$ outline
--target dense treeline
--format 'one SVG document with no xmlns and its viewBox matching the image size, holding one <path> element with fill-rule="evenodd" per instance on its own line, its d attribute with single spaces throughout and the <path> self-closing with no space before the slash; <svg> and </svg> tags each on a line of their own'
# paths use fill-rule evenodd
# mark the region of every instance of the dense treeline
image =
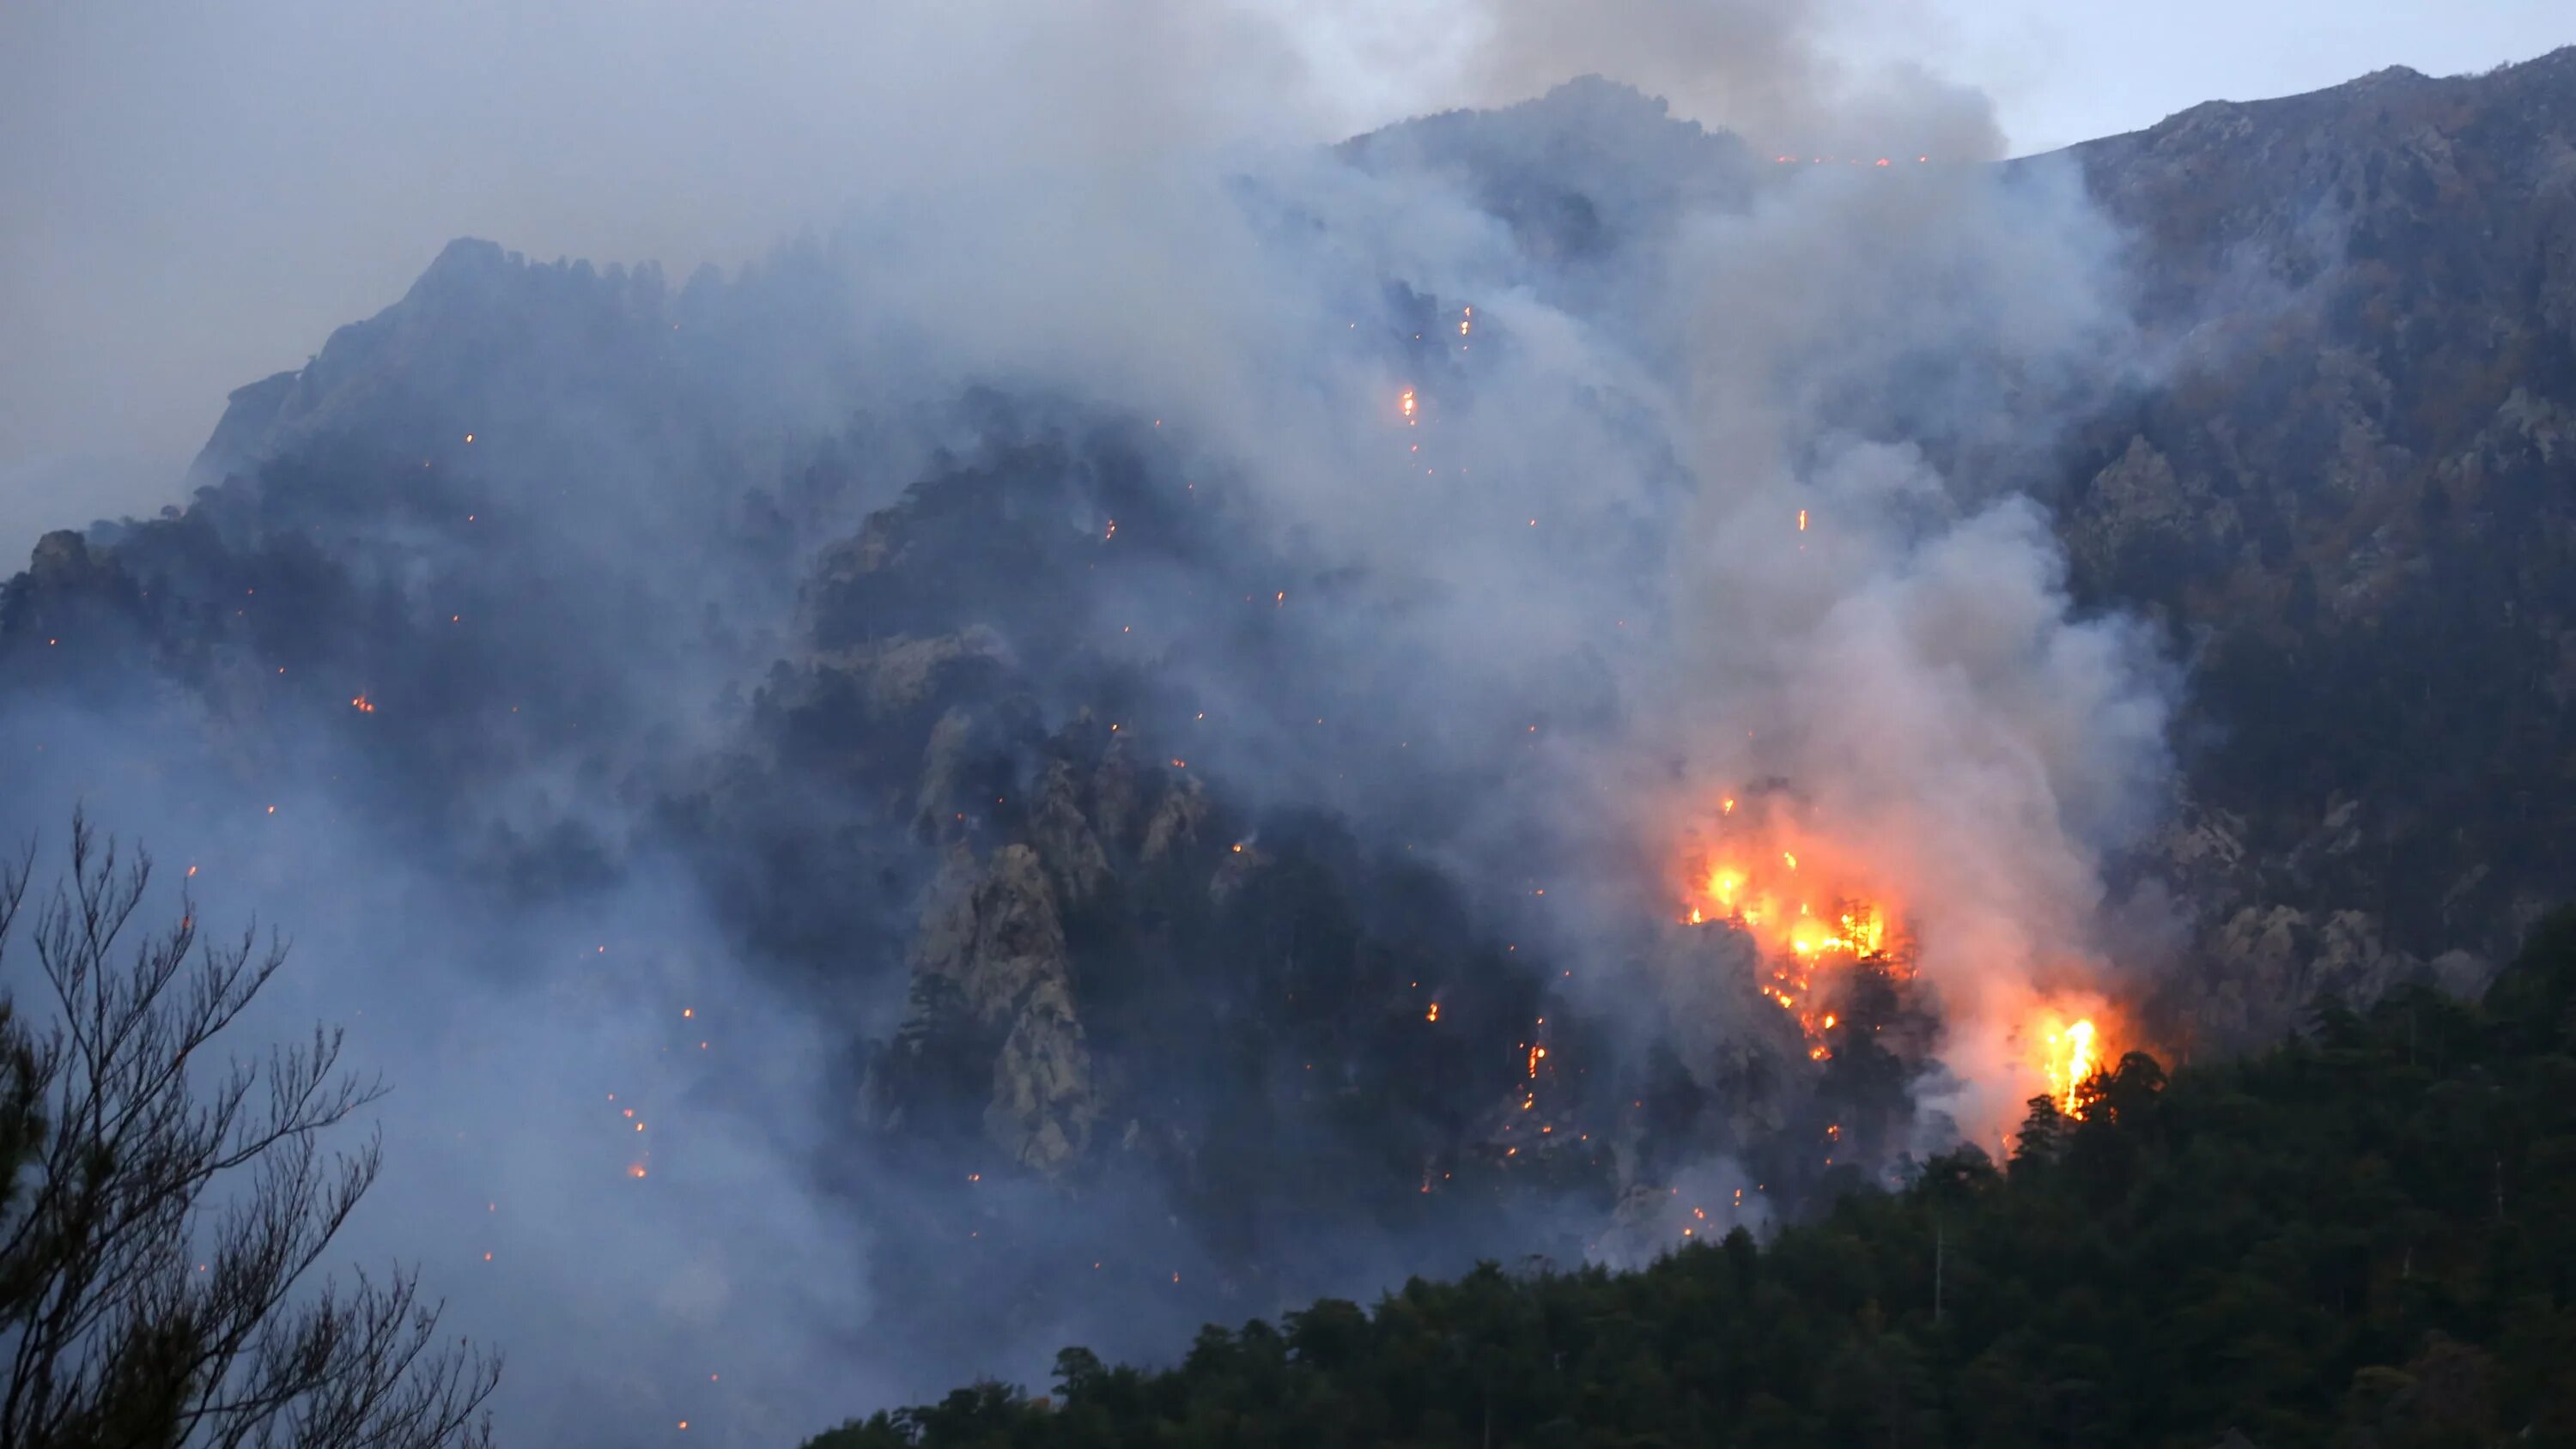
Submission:
<svg viewBox="0 0 2576 1449">
<path fill-rule="evenodd" d="M 2409 990 L 2361 1012 L 2324 1001 L 2307 1036 L 2252 1059 L 2165 1075 L 2143 1054 L 2096 1079 L 2092 1103 L 2071 1118 L 2038 1099 L 2006 1166 L 1970 1150 L 1931 1161 L 1902 1192 L 1858 1194 L 1762 1243 L 1740 1229 L 1627 1274 L 1595 1270 L 1516 1277 L 1489 1266 L 1451 1284 L 1411 1282 L 1370 1311 L 1329 1299 L 1274 1324 L 1206 1328 L 1174 1369 L 1111 1368 L 1080 1347 L 1063 1352 L 1049 1398 L 986 1383 L 822 1435 L 806 1448 L 1149 1445 L 2213 1444 L 2444 1445 L 2576 1442 L 2576 912 L 2544 924 L 2478 1005 Z"/>
</svg>

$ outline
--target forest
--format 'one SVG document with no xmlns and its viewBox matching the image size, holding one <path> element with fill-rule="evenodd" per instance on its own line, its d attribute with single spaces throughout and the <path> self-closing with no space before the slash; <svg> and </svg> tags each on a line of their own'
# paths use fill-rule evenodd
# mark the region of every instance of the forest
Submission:
<svg viewBox="0 0 2576 1449">
<path fill-rule="evenodd" d="M 1807 1222 L 1688 1243 L 1639 1272 L 1486 1263 L 1455 1282 L 1410 1281 L 1371 1307 L 1328 1299 L 1272 1322 L 1206 1326 L 1176 1366 L 1111 1366 L 1081 1346 L 1064 1349 L 1047 1393 L 989 1381 L 823 1433 L 804 1449 L 982 1449 L 1128 1445 L 2439 1445 L 2576 1443 L 2576 910 L 2547 917 L 2478 1003 L 2407 989 L 2358 1011 L 2331 997 L 2314 1002 L 2306 1031 L 2262 1054 L 2175 1071 L 2134 1052 L 2094 1079 L 2071 1113 L 2037 1097 L 2004 1164 L 1970 1147 L 1920 1163 L 1900 1190 L 1853 1189 Z"/>
</svg>

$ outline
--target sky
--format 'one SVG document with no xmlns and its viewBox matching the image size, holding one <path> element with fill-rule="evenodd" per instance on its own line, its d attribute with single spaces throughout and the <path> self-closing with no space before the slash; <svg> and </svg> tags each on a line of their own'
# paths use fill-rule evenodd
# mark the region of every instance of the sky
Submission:
<svg viewBox="0 0 2576 1449">
<path fill-rule="evenodd" d="M 1481 6 L 1507 10 L 1523 0 L 1239 1 L 1236 20 L 1158 0 L 1063 6 L 1062 12 L 1113 30 L 1154 11 L 1133 54 L 1073 45 L 1005 0 L 853 7 L 794 0 L 722 10 L 661 0 L 384 6 L 340 0 L 249 0 L 228 7 L 98 0 L 0 8 L 0 405 L 0 557 L 18 558 L 41 530 L 176 502 L 179 475 L 235 387 L 304 362 L 334 327 L 387 306 L 450 237 L 482 235 L 533 255 L 733 265 L 829 213 L 831 200 L 917 179 L 980 145 L 1084 146 L 1112 146 L 1133 127 L 1053 137 L 1058 101 L 1125 93 L 1116 66 L 1168 64 L 1241 70 L 1241 94 L 1284 99 L 1288 123 L 1320 140 L 1445 105 L 1508 101 L 1555 78 L 1544 50 L 1507 72 L 1466 62 Z M 1770 7 L 1854 67 L 1906 62 L 1989 94 L 2012 151 L 2029 152 L 2144 126 L 2206 98 L 2251 99 L 2315 89 L 2394 63 L 2444 75 L 2531 57 L 2576 39 L 2576 23 L 2555 0 L 2156 0 L 1818 0 Z M 1279 124 L 1246 112 L 1170 117 L 1177 130 Z M 1056 54 L 1085 56 L 1086 73 L 1029 86 Z M 1694 0 L 1622 0 L 1593 13 L 1685 11 Z M 1760 13 L 1764 0 L 1707 0 L 1711 9 Z"/>
</svg>

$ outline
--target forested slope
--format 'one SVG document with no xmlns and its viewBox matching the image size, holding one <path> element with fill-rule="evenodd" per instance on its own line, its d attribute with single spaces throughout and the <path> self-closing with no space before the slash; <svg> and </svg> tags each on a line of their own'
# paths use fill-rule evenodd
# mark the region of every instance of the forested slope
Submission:
<svg viewBox="0 0 2576 1449">
<path fill-rule="evenodd" d="M 2362 1012 L 2320 1001 L 2312 1035 L 2242 1061 L 2167 1074 L 2141 1054 L 2101 1076 L 2071 1116 L 2038 1098 L 2010 1163 L 1997 1166 L 1972 1149 L 1930 1161 L 1903 1191 L 1849 1194 L 1829 1213 L 1760 1241 L 1741 1228 L 1632 1272 L 1482 1269 L 1454 1283 L 1411 1282 L 1370 1309 L 1330 1299 L 1272 1322 L 1206 1328 L 1176 1367 L 1109 1367 L 1080 1347 L 1064 1351 L 1048 1398 L 988 1383 L 820 1436 L 806 1447 L 1212 1445 L 2211 1444 L 2449 1445 L 2576 1442 L 2576 913 L 2550 917 L 2478 1005 L 2407 991 Z"/>
</svg>

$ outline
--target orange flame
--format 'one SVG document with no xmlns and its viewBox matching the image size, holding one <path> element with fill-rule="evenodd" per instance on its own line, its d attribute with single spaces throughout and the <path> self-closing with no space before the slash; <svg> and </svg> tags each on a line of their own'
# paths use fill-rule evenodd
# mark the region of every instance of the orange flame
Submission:
<svg viewBox="0 0 2576 1449">
<path fill-rule="evenodd" d="M 1739 814 L 1737 796 L 1718 801 L 1718 821 L 1703 833 L 1685 868 L 1683 923 L 1696 926 L 1721 921 L 1749 935 L 1761 950 L 1759 992 L 1800 1017 L 1812 1060 L 1824 1061 L 1832 1055 L 1822 1037 L 1835 1023 L 1818 998 L 1820 976 L 1872 958 L 1885 958 L 1894 944 L 1888 907 L 1876 882 L 1825 842 L 1805 835 L 1779 804 L 1758 799 Z"/>
<path fill-rule="evenodd" d="M 2093 1018 L 2085 1018 L 2044 1032 L 2047 1052 L 2047 1076 L 2051 1095 L 2057 1100 L 2060 1111 L 2070 1116 L 2080 1115 L 2093 1098 L 2089 1082 L 2102 1068 L 2103 1054 L 2099 1030 Z"/>
</svg>

